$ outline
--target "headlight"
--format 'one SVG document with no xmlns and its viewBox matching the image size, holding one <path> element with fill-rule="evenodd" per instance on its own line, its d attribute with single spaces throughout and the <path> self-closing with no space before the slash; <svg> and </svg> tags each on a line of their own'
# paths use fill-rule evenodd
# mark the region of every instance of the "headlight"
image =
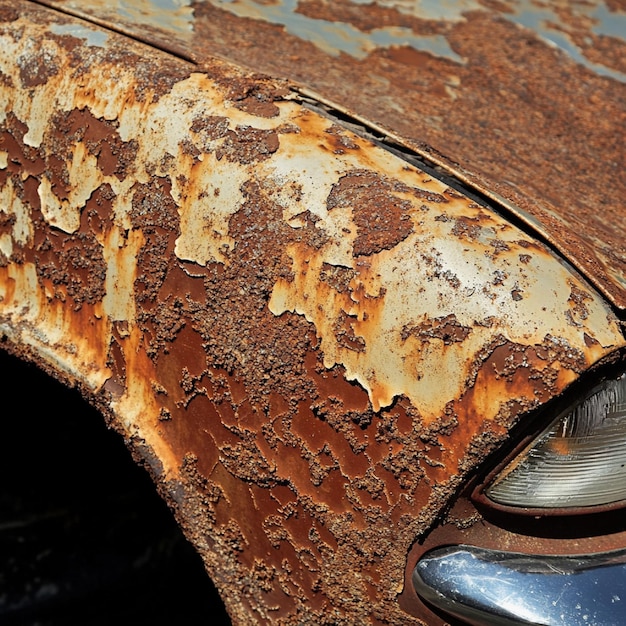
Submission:
<svg viewBox="0 0 626 626">
<path fill-rule="evenodd" d="M 485 491 L 487 498 L 500 505 L 536 509 L 569 509 L 610 505 L 626 499 L 626 374 L 622 374 L 618 379 L 604 382 L 596 387 L 579 403 L 560 414 L 523 452 L 501 471 Z"/>
</svg>

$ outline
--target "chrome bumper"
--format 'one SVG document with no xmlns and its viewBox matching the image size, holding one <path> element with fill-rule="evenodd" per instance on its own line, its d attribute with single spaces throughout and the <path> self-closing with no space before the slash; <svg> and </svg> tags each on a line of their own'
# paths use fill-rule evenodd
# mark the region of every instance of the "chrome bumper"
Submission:
<svg viewBox="0 0 626 626">
<path fill-rule="evenodd" d="M 433 606 L 470 624 L 479 626 L 492 625 L 517 625 L 522 624 L 572 626 L 611 625 L 626 624 L 626 550 L 584 556 L 544 556 L 496 551 L 462 545 L 432 550 L 424 555 L 413 570 L 413 583 L 418 594 Z"/>
</svg>

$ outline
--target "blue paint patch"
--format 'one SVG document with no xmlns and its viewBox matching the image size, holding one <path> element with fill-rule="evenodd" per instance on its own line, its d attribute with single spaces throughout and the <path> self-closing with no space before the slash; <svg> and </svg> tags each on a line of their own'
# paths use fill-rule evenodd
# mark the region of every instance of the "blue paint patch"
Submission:
<svg viewBox="0 0 626 626">
<path fill-rule="evenodd" d="M 417 35 L 409 28 L 397 27 L 387 27 L 364 32 L 347 23 L 315 19 L 296 12 L 298 0 L 279 0 L 272 4 L 258 4 L 252 0 L 210 0 L 213 5 L 224 9 L 238 16 L 265 21 L 283 26 L 286 32 L 303 40 L 309 41 L 325 52 L 334 56 L 344 53 L 358 59 L 363 59 L 376 48 L 409 47 L 440 57 L 446 58 L 459 64 L 464 64 L 465 60 L 453 51 L 445 37 L 438 35 L 423 36 Z"/>
<path fill-rule="evenodd" d="M 526 0 L 519 3 L 521 10 L 514 14 L 504 14 L 505 18 L 532 30 L 536 33 L 545 41 L 561 49 L 577 63 L 585 67 L 598 75 L 608 77 L 626 84 L 626 74 L 604 65 L 590 61 L 564 30 L 558 30 L 551 27 L 550 23 L 561 25 L 562 21 L 556 13 L 548 8 L 538 9 Z M 588 19 L 594 23 L 590 30 L 593 34 L 618 38 L 623 41 L 626 34 L 626 14 L 619 12 L 610 12 L 604 3 L 593 6 L 572 4 L 569 8 L 577 14 Z"/>
<path fill-rule="evenodd" d="M 108 37 L 106 32 L 99 30 L 92 30 L 80 24 L 52 24 L 49 29 L 53 34 L 61 36 L 71 36 L 80 39 L 86 40 L 87 45 L 104 48 Z"/>
</svg>

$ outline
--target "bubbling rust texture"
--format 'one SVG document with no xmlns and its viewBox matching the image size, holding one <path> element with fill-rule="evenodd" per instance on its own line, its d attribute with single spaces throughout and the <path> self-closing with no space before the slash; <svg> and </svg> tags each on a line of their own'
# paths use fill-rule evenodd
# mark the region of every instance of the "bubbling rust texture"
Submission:
<svg viewBox="0 0 626 626">
<path fill-rule="evenodd" d="M 82 388 L 146 464 L 221 592 L 234 623 L 319 624 L 420 623 L 398 607 L 408 550 L 433 526 L 468 473 L 493 449 L 523 414 L 558 394 L 589 366 L 625 344 L 618 323 L 602 299 L 551 252 L 487 208 L 478 205 L 387 152 L 301 106 L 287 85 L 212 60 L 202 70 L 155 50 L 42 9 L 15 2 L 0 9 L 0 331 L 5 345 Z"/>
<path fill-rule="evenodd" d="M 502 201 L 576 264 L 616 306 L 626 310 L 626 214 L 624 210 L 626 149 L 623 139 L 626 133 L 626 5 L 623 0 L 587 0 L 578 3 L 559 0 L 449 0 L 445 2 L 415 2 L 404 0 L 236 0 L 197 0 L 181 3 L 186 20 L 183 27 L 171 9 L 165 22 L 163 4 L 154 0 L 134 0 L 124 3 L 125 11 L 116 11 L 108 0 L 41 0 L 57 7 L 111 23 L 156 46 L 172 48 L 200 63 L 216 54 L 255 70 L 290 79 L 351 115 L 380 126 L 386 133 Z"/>
</svg>

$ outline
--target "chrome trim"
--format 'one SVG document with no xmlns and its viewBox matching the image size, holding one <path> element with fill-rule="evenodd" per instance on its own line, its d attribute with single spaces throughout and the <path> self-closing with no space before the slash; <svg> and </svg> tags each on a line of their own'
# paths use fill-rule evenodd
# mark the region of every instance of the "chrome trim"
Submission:
<svg viewBox="0 0 626 626">
<path fill-rule="evenodd" d="M 513 553 L 461 545 L 432 550 L 424 555 L 416 565 L 412 577 L 416 592 L 432 606 L 475 626 L 528 624 L 551 626 L 577 626 L 626 624 L 626 550 L 582 556 L 550 556 Z"/>
</svg>

